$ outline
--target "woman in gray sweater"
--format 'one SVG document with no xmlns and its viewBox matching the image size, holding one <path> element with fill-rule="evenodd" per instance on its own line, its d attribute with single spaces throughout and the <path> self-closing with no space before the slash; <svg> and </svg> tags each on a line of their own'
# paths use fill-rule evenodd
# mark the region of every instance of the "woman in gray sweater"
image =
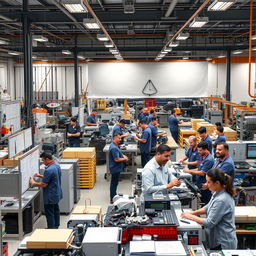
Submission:
<svg viewBox="0 0 256 256">
<path fill-rule="evenodd" d="M 208 189 L 212 191 L 213 193 L 212 197 L 209 203 L 202 208 L 195 211 L 182 213 L 182 217 L 196 222 L 202 225 L 204 225 L 206 234 L 206 244 L 209 249 L 217 250 L 230 249 L 236 249 L 237 245 L 237 241 L 236 232 L 234 212 L 235 212 L 234 191 L 232 187 L 232 178 L 228 175 L 219 169 L 212 169 L 207 172 L 206 179 Z M 196 215 L 206 214 L 206 218 L 201 218 Z"/>
</svg>

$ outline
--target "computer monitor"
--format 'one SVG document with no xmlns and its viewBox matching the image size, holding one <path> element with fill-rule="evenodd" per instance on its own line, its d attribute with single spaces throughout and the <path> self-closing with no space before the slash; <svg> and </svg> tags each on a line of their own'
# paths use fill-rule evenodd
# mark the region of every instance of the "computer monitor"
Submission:
<svg viewBox="0 0 256 256">
<path fill-rule="evenodd" d="M 64 115 L 66 114 L 58 114 L 59 121 L 60 120 L 66 119 L 68 118 Z"/>
<path fill-rule="evenodd" d="M 256 159 L 256 143 L 249 143 L 247 144 L 247 148 L 246 155 L 247 159 Z"/>
</svg>

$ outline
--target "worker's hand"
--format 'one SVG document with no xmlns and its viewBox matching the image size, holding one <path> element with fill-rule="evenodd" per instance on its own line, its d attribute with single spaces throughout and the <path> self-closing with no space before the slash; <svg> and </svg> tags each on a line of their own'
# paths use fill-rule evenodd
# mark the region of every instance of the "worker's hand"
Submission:
<svg viewBox="0 0 256 256">
<path fill-rule="evenodd" d="M 73 135 L 71 133 L 67 133 L 67 136 L 70 137 Z"/>
<path fill-rule="evenodd" d="M 36 174 L 35 172 L 34 177 L 41 177 L 41 174 L 37 173 Z"/>
<path fill-rule="evenodd" d="M 126 137 L 130 135 L 128 132 L 124 134 L 123 137 Z"/>
<path fill-rule="evenodd" d="M 202 184 L 202 189 L 205 190 L 209 189 L 207 183 L 203 183 L 205 184 Z"/>
<path fill-rule="evenodd" d="M 182 212 L 181 217 L 186 219 L 193 220 L 193 215 L 191 213 L 187 212 Z"/>
<path fill-rule="evenodd" d="M 98 125 L 101 123 L 98 121 L 95 123 Z"/>
<path fill-rule="evenodd" d="M 128 157 L 124 155 L 123 158 L 124 156 L 125 161 L 129 161 Z"/>
<path fill-rule="evenodd" d="M 181 181 L 178 179 L 177 178 L 173 179 L 170 183 L 167 184 L 167 188 L 171 188 L 175 186 L 180 186 L 181 185 Z"/>
<path fill-rule="evenodd" d="M 188 168 L 184 168 L 183 171 L 185 173 L 190 173 L 190 170 Z"/>
<path fill-rule="evenodd" d="M 29 183 L 32 185 L 36 184 L 35 183 L 34 179 L 31 177 L 30 176 Z"/>
</svg>

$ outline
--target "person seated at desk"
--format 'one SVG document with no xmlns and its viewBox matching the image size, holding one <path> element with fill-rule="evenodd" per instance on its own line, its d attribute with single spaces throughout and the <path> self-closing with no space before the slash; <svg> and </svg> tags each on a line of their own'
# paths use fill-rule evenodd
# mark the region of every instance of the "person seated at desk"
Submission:
<svg viewBox="0 0 256 256">
<path fill-rule="evenodd" d="M 198 152 L 197 144 L 197 138 L 194 136 L 190 136 L 188 140 L 189 142 L 190 147 L 189 148 L 186 152 L 184 157 L 180 160 L 180 163 L 187 165 L 188 165 L 188 170 L 189 168 L 191 170 L 196 169 L 200 159 L 200 156 Z M 195 183 L 196 179 L 196 177 L 194 174 L 193 176 L 193 180 Z"/>
<path fill-rule="evenodd" d="M 213 168 L 218 168 L 222 170 L 222 171 L 230 176 L 231 176 L 232 180 L 234 179 L 235 166 L 232 158 L 229 154 L 229 147 L 227 143 L 225 142 L 221 142 L 217 144 L 216 149 L 216 158 L 214 163 Z"/>
<path fill-rule="evenodd" d="M 204 226 L 206 235 L 206 244 L 209 249 L 214 250 L 229 250 L 237 248 L 237 242 L 235 222 L 235 210 L 234 191 L 232 188 L 232 178 L 228 175 L 219 169 L 214 168 L 208 171 L 206 175 L 207 185 L 208 187 L 213 193 L 212 197 L 209 203 L 202 208 L 195 211 L 189 212 L 183 212 L 181 217 L 194 221 Z M 196 215 L 206 214 L 206 218 L 201 218 Z"/>
<path fill-rule="evenodd" d="M 152 117 L 150 124 L 147 126 L 151 129 L 152 137 L 151 146 L 151 150 L 155 151 L 155 149 L 157 142 L 157 137 L 159 137 L 164 135 L 166 134 L 165 130 L 164 132 L 160 132 L 159 134 L 157 126 L 158 126 L 158 124 L 157 117 L 153 116 L 155 117 Z"/>
<path fill-rule="evenodd" d="M 206 143 L 207 141 L 208 146 L 208 150 L 210 153 L 211 155 L 212 153 L 212 140 L 208 134 L 207 133 L 206 127 L 200 127 L 197 131 L 201 139 L 201 142 L 205 141 Z"/>
<path fill-rule="evenodd" d="M 224 134 L 224 128 L 222 126 L 218 126 L 216 132 L 218 136 L 216 140 L 214 142 L 214 146 L 213 144 L 214 150 L 214 156 L 216 153 L 216 148 L 217 144 L 222 142 L 226 142 L 226 136 Z"/>
<path fill-rule="evenodd" d="M 142 129 L 142 134 L 140 135 L 138 134 L 133 138 L 139 142 L 141 157 L 141 163 L 143 168 L 150 159 L 151 145 L 152 136 L 151 129 L 148 127 L 147 122 L 145 119 L 144 121 L 140 121 L 140 123 L 139 124 Z"/>
<path fill-rule="evenodd" d="M 213 156 L 209 153 L 208 149 L 208 145 L 206 141 L 203 141 L 198 144 L 198 152 L 201 157 L 200 158 L 197 169 L 192 169 L 186 168 L 183 170 L 185 173 L 189 173 L 195 175 L 196 175 L 196 184 L 200 190 L 201 196 L 201 201 L 205 204 L 207 204 L 210 200 L 212 195 L 211 193 L 204 184 L 206 183 L 206 177 L 205 177 L 208 171 L 213 167 L 214 161 Z"/>
<path fill-rule="evenodd" d="M 93 109 L 90 115 L 88 116 L 86 124 L 88 126 L 94 126 L 98 125 L 98 123 L 96 119 L 97 111 L 96 109 Z"/>
<path fill-rule="evenodd" d="M 175 109 L 172 109 L 171 112 L 171 114 L 168 119 L 169 128 L 172 136 L 176 143 L 178 143 L 178 131 L 179 129 L 178 124 L 183 123 L 177 119 L 177 117 Z"/>
<path fill-rule="evenodd" d="M 112 205 L 113 201 L 113 197 L 117 194 L 116 192 L 118 184 L 120 173 L 124 170 L 125 164 L 123 163 L 129 160 L 127 156 L 123 155 L 123 154 L 120 149 L 119 146 L 121 139 L 121 135 L 117 133 L 116 132 L 113 136 L 113 140 L 111 144 L 110 143 L 108 158 L 109 156 L 109 169 L 111 174 L 110 191 L 110 202 Z"/>
<path fill-rule="evenodd" d="M 69 141 L 69 147 L 80 147 L 80 140 L 81 130 L 80 126 L 77 122 L 76 118 L 72 117 L 71 119 L 71 123 L 68 126 L 67 132 L 67 136 Z"/>
<path fill-rule="evenodd" d="M 181 185 L 181 181 L 174 176 L 168 169 L 168 165 L 166 164 L 170 159 L 171 149 L 168 145 L 160 144 L 156 150 L 156 154 L 145 166 L 142 172 L 142 197 L 147 194 L 151 194 L 159 191 L 163 192 L 167 192 L 167 189 L 171 188 L 175 186 L 179 186 Z"/>
<path fill-rule="evenodd" d="M 121 138 L 121 143 L 119 144 L 123 144 L 124 142 L 124 138 L 130 135 L 128 134 L 130 133 L 125 133 L 125 135 L 122 129 L 123 128 L 125 127 L 125 120 L 123 119 L 121 119 L 118 123 L 114 125 L 112 133 L 112 138 L 116 133 L 120 134 Z"/>
</svg>

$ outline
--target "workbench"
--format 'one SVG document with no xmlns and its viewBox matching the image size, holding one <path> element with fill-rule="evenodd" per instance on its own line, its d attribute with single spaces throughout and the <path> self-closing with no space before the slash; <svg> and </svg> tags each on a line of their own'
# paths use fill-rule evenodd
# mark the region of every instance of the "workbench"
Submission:
<svg viewBox="0 0 256 256">
<path fill-rule="evenodd" d="M 124 150 L 121 149 L 121 150 L 125 156 L 125 154 L 130 154 L 129 161 L 131 158 L 131 164 L 130 168 L 128 167 L 126 167 L 124 172 L 120 173 L 123 174 L 128 175 L 132 175 L 132 178 L 136 177 L 135 176 L 135 156 L 138 152 L 138 148 L 137 144 L 130 144 L 126 145 Z M 106 144 L 104 148 L 103 147 L 103 152 L 107 153 L 106 154 L 106 167 L 107 171 L 105 174 L 105 180 L 106 178 L 108 182 L 109 180 L 110 175 L 109 164 L 109 159 L 108 155 L 109 149 L 110 144 Z"/>
</svg>

